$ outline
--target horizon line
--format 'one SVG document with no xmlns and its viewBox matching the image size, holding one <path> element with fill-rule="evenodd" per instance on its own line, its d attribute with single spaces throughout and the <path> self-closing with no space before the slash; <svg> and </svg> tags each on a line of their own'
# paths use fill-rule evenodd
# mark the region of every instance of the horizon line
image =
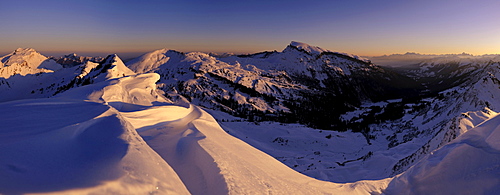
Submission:
<svg viewBox="0 0 500 195">
<path fill-rule="evenodd" d="M 31 48 L 47 57 L 59 57 L 56 55 L 62 56 L 74 53 L 80 55 L 80 54 L 87 55 L 99 55 L 91 57 L 105 57 L 109 55 L 116 54 L 135 55 L 139 56 L 143 54 L 159 50 L 165 49 L 172 50 L 185 53 L 195 52 L 199 52 L 208 54 L 212 53 L 217 54 L 229 54 L 238 55 L 253 54 L 263 52 L 267 52 L 280 51 L 275 49 L 263 50 L 252 52 L 231 52 L 219 51 L 193 50 L 183 51 L 166 47 L 148 50 L 126 51 L 106 52 L 108 51 L 98 51 L 80 50 L 82 51 L 74 50 L 73 51 L 67 50 L 57 50 L 53 51 L 49 50 L 39 50 L 32 47 L 20 47 L 7 51 L 0 51 L 0 58 L 11 53 L 20 48 L 25 49 Z M 439 56 L 448 55 L 468 55 L 478 57 L 476 56 L 496 55 L 500 55 L 500 53 L 488 53 L 476 54 L 467 52 L 455 53 L 424 53 L 412 51 L 408 51 L 403 53 L 389 53 L 378 55 L 361 55 L 354 53 L 338 51 L 331 51 L 343 54 L 349 54 L 358 56 L 363 57 L 387 57 L 393 55 L 405 55 L 412 54 L 424 56 L 431 56 L 435 55 Z"/>
</svg>

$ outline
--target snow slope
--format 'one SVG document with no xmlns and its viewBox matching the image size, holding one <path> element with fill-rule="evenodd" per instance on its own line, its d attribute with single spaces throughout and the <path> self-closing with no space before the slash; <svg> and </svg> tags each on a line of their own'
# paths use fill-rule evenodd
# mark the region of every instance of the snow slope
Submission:
<svg viewBox="0 0 500 195">
<path fill-rule="evenodd" d="M 455 140 L 435 151 L 421 160 L 412 167 L 391 181 L 388 188 L 383 191 L 387 194 L 500 194 L 500 182 L 499 178 L 500 172 L 500 115 L 496 116 L 472 129 L 462 135 Z"/>
<path fill-rule="evenodd" d="M 0 155 L 9 157 L 0 159 L 0 174 L 4 176 L 0 178 L 0 193 L 46 193 L 55 194 L 79 193 L 86 194 L 90 193 L 141 194 L 153 193 L 166 194 L 244 194 L 267 193 L 285 194 L 296 193 L 306 194 L 329 193 L 343 193 L 366 194 L 370 192 L 380 192 L 387 184 L 389 180 L 377 181 L 363 181 L 351 184 L 336 184 L 317 180 L 301 174 L 284 165 L 270 156 L 227 134 L 210 115 L 198 107 L 192 105 L 188 107 L 173 105 L 162 96 L 156 93 L 155 82 L 160 78 L 157 73 L 109 79 L 101 82 L 72 89 L 53 98 L 22 100 L 1 103 L 0 116 L 3 120 L 0 136 Z"/>
<path fill-rule="evenodd" d="M 293 194 L 344 193 L 360 193 L 377 192 L 386 185 L 386 180 L 374 182 L 364 181 L 353 184 L 347 184 L 343 185 L 320 181 L 314 179 L 301 174 L 284 165 L 272 157 L 229 135 L 223 130 L 209 114 L 197 107 L 184 108 L 189 111 L 182 119 L 171 119 L 160 124 L 149 121 L 152 117 L 145 117 L 148 122 L 144 122 L 136 119 L 132 124 L 146 140 L 150 146 L 162 156 L 176 171 L 191 193 L 196 194 L 258 194 L 262 193 Z M 141 114 L 150 115 L 146 112 Z M 182 115 L 187 113 L 182 111 Z M 138 116 L 134 114 L 133 118 Z"/>
<path fill-rule="evenodd" d="M 136 97 L 134 90 L 149 90 L 150 82 L 136 83 L 144 77 L 127 78 L 136 84 L 132 89 L 120 85 L 120 80 L 110 80 L 91 86 L 82 87 L 71 91 L 67 94 L 48 99 L 41 99 L 21 100 L 1 103 L 2 128 L 0 128 L 0 156 L 5 157 L 0 159 L 0 193 L 10 194 L 27 193 L 35 193 L 66 194 L 70 193 L 85 194 L 147 194 L 151 193 L 170 194 L 188 194 L 188 192 L 175 172 L 158 154 L 151 149 L 117 110 L 109 105 L 105 100 L 116 100 L 121 98 Z M 129 96 L 120 96 L 120 94 L 133 94 Z"/>
</svg>

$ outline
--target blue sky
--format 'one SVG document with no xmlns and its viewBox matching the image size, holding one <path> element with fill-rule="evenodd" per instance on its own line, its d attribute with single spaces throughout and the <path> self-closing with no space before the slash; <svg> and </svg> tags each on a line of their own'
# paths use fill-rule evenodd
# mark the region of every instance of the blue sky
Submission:
<svg viewBox="0 0 500 195">
<path fill-rule="evenodd" d="M 162 48 L 167 48 L 183 51 L 189 51 L 251 53 L 267 50 L 282 50 L 292 40 L 304 42 L 327 49 L 359 55 L 376 55 L 411 52 L 426 53 L 458 53 L 465 52 L 475 54 L 500 53 L 500 26 L 498 22 L 500 15 L 500 1 L 488 0 L 465 1 L 451 0 L 362 0 L 274 1 L 252 0 L 245 1 L 197 0 L 190 1 L 148 0 L 139 1 L 109 0 L 64 1 L 2 0 L 0 4 L 0 54 L 7 53 L 19 47 L 32 47 L 43 53 L 140 53 Z"/>
</svg>

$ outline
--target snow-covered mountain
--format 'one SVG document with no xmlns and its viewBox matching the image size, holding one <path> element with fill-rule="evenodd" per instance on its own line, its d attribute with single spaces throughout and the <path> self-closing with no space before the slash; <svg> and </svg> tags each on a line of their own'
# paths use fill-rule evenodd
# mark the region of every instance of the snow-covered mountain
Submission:
<svg viewBox="0 0 500 195">
<path fill-rule="evenodd" d="M 94 57 L 82 56 L 75 54 L 77 53 L 73 53 L 71 54 L 66 55 L 59 57 L 49 57 L 52 59 L 63 66 L 64 67 L 70 67 L 80 65 L 88 61 L 92 62 L 97 63 L 101 62 L 104 58 L 100 57 Z"/>
<path fill-rule="evenodd" d="M 62 68 L 62 66 L 54 61 L 42 55 L 31 48 L 21 49 L 23 48 L 18 48 L 13 52 L 7 55 L 0 58 L 1 63 L 0 66 L 0 78 L 8 78 L 13 75 L 19 74 L 20 75 L 34 74 L 38 73 L 51 72 Z"/>
<path fill-rule="evenodd" d="M 396 71 L 409 76 L 426 86 L 429 93 L 435 93 L 460 84 L 482 71 L 483 68 L 489 65 L 500 61 L 500 57 L 497 55 L 491 55 L 475 56 L 463 53 L 465 54 L 458 54 L 438 55 L 428 59 L 422 59 L 420 62 L 402 67 L 395 68 Z"/>
<path fill-rule="evenodd" d="M 119 57 L 115 55 L 111 55 L 99 63 L 87 61 L 82 65 L 65 68 L 58 64 L 54 61 L 45 57 L 32 49 L 24 50 L 22 54 L 19 50 L 2 58 L 8 63 L 8 66 L 0 68 L 0 72 L 8 73 L 5 78 L 0 78 L 0 90 L 7 94 L 0 97 L 0 102 L 11 100 L 34 98 L 51 97 L 69 89 L 97 82 L 103 81 L 107 79 L 121 77 L 136 74 L 126 67 Z M 55 64 L 54 67 L 60 67 L 55 70 L 49 70 L 36 64 L 44 64 L 49 62 Z M 12 70 L 11 66 L 19 68 L 24 71 L 18 72 L 8 72 Z M 22 74 L 30 71 L 30 74 Z M 19 65 L 19 63 L 24 64 L 28 65 Z"/>
<path fill-rule="evenodd" d="M 500 108 L 500 62 L 493 60 L 452 60 L 428 61 L 411 70 L 382 68 L 354 55 L 342 54 L 302 43 L 293 42 L 283 50 L 246 55 L 228 55 L 218 56 L 197 52 L 185 53 L 164 49 L 145 54 L 125 65 L 117 55 L 111 55 L 97 63 L 88 60 L 80 65 L 60 65 L 31 49 L 21 49 L 1 58 L 0 71 L 9 67 L 19 67 L 27 73 L 11 71 L 0 79 L 0 111 L 3 124 L 0 128 L 0 157 L 0 174 L 0 193 L 10 194 L 29 193 L 65 193 L 204 194 L 258 194 L 262 193 L 295 194 L 337 193 L 346 194 L 397 194 L 455 192 L 472 189 L 479 193 L 494 194 L 499 192 L 495 166 L 498 160 L 497 114 Z M 463 163 L 453 163 L 462 155 L 468 155 L 480 160 L 471 159 Z M 57 65 L 40 66 L 45 60 Z M 457 181 L 461 186 L 452 188 Z M 439 189 L 440 183 L 447 188 Z"/>
<path fill-rule="evenodd" d="M 160 74 L 160 88 L 169 94 L 179 94 L 189 99 L 194 103 L 205 107 L 228 112 L 234 115 L 252 120 L 271 120 L 291 122 L 299 122 L 320 128 L 329 128 L 339 124 L 339 115 L 360 105 L 364 101 L 375 101 L 387 99 L 404 97 L 415 92 L 411 87 L 415 86 L 416 82 L 409 78 L 394 72 L 387 70 L 351 55 L 340 54 L 302 43 L 293 42 L 281 52 L 277 51 L 217 58 L 204 53 L 196 52 L 184 53 L 166 49 L 159 50 L 148 53 L 127 63 L 128 67 L 138 73 L 153 72 Z"/>
<path fill-rule="evenodd" d="M 389 55 L 377 56 L 366 57 L 376 64 L 383 66 L 398 67 L 403 67 L 411 65 L 415 65 L 421 63 L 425 61 L 427 62 L 434 61 L 450 61 L 453 59 L 454 61 L 463 60 L 470 60 L 479 61 L 477 60 L 487 61 L 491 60 L 494 61 L 498 61 L 500 58 L 500 54 L 472 55 L 464 52 L 460 54 L 423 54 L 412 52 L 408 52 L 404 54 L 393 54 Z"/>
</svg>

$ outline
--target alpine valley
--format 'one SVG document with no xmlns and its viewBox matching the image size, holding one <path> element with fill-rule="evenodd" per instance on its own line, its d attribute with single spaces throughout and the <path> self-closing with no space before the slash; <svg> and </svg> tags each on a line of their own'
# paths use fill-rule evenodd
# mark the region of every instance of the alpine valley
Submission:
<svg viewBox="0 0 500 195">
<path fill-rule="evenodd" d="M 477 56 L 458 54 L 428 56 L 412 53 L 379 57 L 372 60 L 404 59 L 412 63 L 404 66 L 380 66 L 363 57 L 332 51 L 293 41 L 282 51 L 271 51 L 242 55 L 222 55 L 161 49 L 144 54 L 125 63 L 115 54 L 104 57 L 89 57 L 72 54 L 61 57 L 47 57 L 30 48 L 17 50 L 0 58 L 0 194 L 319 194 L 496 194 L 500 193 L 500 85 L 500 55 Z"/>
</svg>

